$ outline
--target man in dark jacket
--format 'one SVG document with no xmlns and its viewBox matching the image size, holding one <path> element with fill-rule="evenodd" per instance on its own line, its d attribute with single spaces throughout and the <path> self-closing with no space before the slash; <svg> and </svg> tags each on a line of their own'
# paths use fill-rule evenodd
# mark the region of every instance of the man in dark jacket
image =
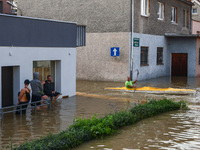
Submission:
<svg viewBox="0 0 200 150">
<path fill-rule="evenodd" d="M 53 98 L 54 97 L 55 97 L 54 100 L 55 102 L 57 99 L 61 94 L 60 93 L 55 91 L 54 84 L 55 83 L 51 82 L 52 79 L 50 74 L 49 76 L 48 74 L 47 79 L 45 82 L 44 87 L 44 94 L 50 97 L 52 102 Z"/>
<path fill-rule="evenodd" d="M 47 96 L 43 95 L 42 92 L 42 84 L 40 80 L 39 79 L 39 74 L 38 72 L 34 72 L 33 75 L 33 80 L 31 80 L 30 85 L 31 85 L 32 93 L 32 102 L 34 102 L 39 101 L 43 99 L 47 99 Z M 40 103 L 37 103 L 37 105 L 40 105 Z"/>
</svg>

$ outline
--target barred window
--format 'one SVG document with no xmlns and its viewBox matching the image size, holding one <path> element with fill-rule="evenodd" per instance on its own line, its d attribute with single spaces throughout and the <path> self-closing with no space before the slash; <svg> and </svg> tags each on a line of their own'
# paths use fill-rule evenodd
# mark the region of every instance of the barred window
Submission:
<svg viewBox="0 0 200 150">
<path fill-rule="evenodd" d="M 148 49 L 150 48 L 146 47 L 141 47 L 141 58 L 140 63 L 141 61 L 141 66 L 145 66 L 148 65 Z"/>
<path fill-rule="evenodd" d="M 81 25 L 77 25 L 77 47 L 84 46 L 86 46 L 86 26 Z"/>
<path fill-rule="evenodd" d="M 158 47 L 157 50 L 157 65 L 163 65 L 163 48 L 162 47 Z"/>
</svg>

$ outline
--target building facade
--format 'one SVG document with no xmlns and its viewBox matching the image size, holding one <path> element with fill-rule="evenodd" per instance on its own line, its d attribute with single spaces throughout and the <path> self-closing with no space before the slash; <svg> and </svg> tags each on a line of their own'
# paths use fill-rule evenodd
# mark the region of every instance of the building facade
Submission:
<svg viewBox="0 0 200 150">
<path fill-rule="evenodd" d="M 22 17 L 11 15 L 0 14 L 0 53 L 1 51 L 0 60 L 0 72 L 1 76 L 0 85 L 0 108 L 18 103 L 18 97 L 17 95 L 20 89 L 24 87 L 24 80 L 26 79 L 33 80 L 33 72 L 40 72 L 40 80 L 46 80 L 46 76 L 49 74 L 53 74 L 53 79 L 55 83 L 56 90 L 62 93 L 62 96 L 72 96 L 76 94 L 76 52 L 77 30 L 77 24 L 72 22 L 56 21 L 44 19 L 39 19 L 27 17 Z"/>
<path fill-rule="evenodd" d="M 74 0 L 73 1 L 67 0 L 59 1 L 59 2 L 51 0 L 35 0 L 34 2 L 30 1 L 20 0 L 17 5 L 22 9 L 24 15 L 34 17 L 38 17 L 51 19 L 66 20 L 77 22 L 87 26 L 86 42 L 87 43 L 85 47 L 78 48 L 77 59 L 77 79 L 109 81 L 124 81 L 129 74 L 135 78 L 136 76 L 136 69 L 140 70 L 139 80 L 154 78 L 162 76 L 168 76 L 172 75 L 172 53 L 177 53 L 177 51 L 172 51 L 170 46 L 170 37 L 165 37 L 165 33 L 183 34 L 187 35 L 191 33 L 191 13 L 192 3 L 186 0 L 134 0 L 125 1 L 119 0 L 88 0 L 84 1 Z M 119 57 L 111 57 L 111 47 L 115 47 L 119 48 L 120 53 Z M 194 76 L 196 71 L 195 69 L 190 70 L 190 67 L 187 68 L 186 76 Z M 133 46 L 135 38 L 138 45 Z M 190 65 L 190 57 L 186 63 Z M 189 48 L 187 53 L 190 53 Z"/>
<path fill-rule="evenodd" d="M 200 1 L 198 0 L 192 0 L 192 1 L 194 5 L 192 7 L 192 34 L 200 34 Z"/>
</svg>

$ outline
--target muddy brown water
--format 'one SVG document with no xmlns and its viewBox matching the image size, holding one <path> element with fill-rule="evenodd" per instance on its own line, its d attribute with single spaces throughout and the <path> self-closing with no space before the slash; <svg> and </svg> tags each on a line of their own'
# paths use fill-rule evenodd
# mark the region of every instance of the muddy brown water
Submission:
<svg viewBox="0 0 200 150">
<path fill-rule="evenodd" d="M 107 87 L 120 87 L 125 85 L 121 82 L 106 82 L 84 81 L 77 81 L 77 96 L 65 99 L 58 100 L 58 103 L 53 103 L 51 111 L 44 107 L 35 114 L 33 110 L 28 110 L 26 115 L 19 116 L 21 115 L 10 114 L 4 115 L 4 120 L 0 122 L 0 149 L 7 149 L 10 141 L 15 145 L 18 145 L 31 140 L 37 139 L 50 133 L 58 133 L 66 128 L 73 123 L 73 119 L 80 116 L 89 118 L 94 114 L 98 114 L 102 116 L 111 112 L 122 109 L 126 109 L 140 101 L 153 98 L 159 99 L 164 97 L 171 98 L 175 100 L 185 100 L 189 102 L 191 110 L 187 111 L 174 111 L 143 120 L 133 125 L 125 127 L 119 130 L 119 133 L 107 137 L 102 140 L 94 140 L 86 143 L 76 148 L 78 150 L 96 149 L 105 150 L 124 150 L 141 149 L 139 150 L 148 149 L 193 149 L 200 149 L 200 124 L 199 126 L 200 118 L 200 97 L 199 92 L 194 94 L 184 95 L 157 94 L 151 93 L 131 93 L 124 91 L 119 91 L 103 90 Z M 165 77 L 161 78 L 137 82 L 137 86 L 145 86 L 162 87 L 187 88 L 199 90 L 200 86 L 200 78 L 172 78 Z"/>
</svg>

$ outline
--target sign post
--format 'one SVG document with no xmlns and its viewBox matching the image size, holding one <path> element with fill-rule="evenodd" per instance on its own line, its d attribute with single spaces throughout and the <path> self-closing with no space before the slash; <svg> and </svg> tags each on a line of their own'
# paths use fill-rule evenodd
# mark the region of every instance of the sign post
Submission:
<svg viewBox="0 0 200 150">
<path fill-rule="evenodd" d="M 111 47 L 111 56 L 114 57 L 119 57 L 120 55 L 120 48 L 118 47 Z"/>
</svg>

